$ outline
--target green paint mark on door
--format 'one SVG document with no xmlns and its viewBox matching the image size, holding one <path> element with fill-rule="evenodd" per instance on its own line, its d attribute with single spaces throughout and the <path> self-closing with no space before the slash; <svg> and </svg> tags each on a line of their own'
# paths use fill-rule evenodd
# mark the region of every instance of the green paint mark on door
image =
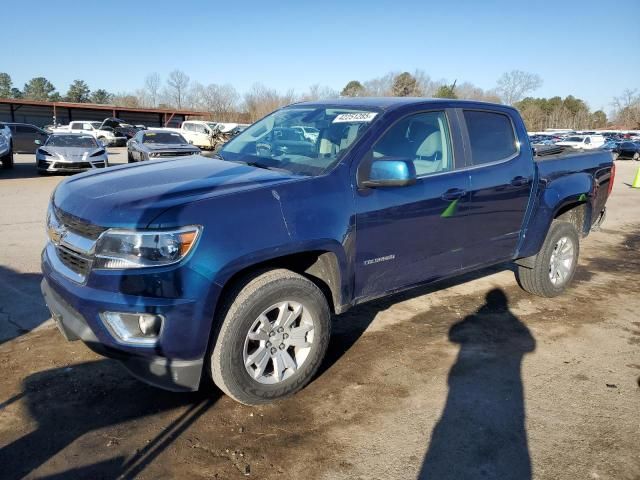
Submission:
<svg viewBox="0 0 640 480">
<path fill-rule="evenodd" d="M 442 213 L 441 216 L 443 218 L 447 218 L 452 216 L 456 213 L 457 206 L 459 199 L 454 199 L 449 205 Z"/>
</svg>

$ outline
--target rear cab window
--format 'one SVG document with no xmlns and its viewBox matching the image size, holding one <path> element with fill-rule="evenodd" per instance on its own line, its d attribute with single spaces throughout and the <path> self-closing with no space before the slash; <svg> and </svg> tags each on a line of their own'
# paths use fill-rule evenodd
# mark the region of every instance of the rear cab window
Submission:
<svg viewBox="0 0 640 480">
<path fill-rule="evenodd" d="M 467 128 L 471 152 L 471 162 L 473 166 L 507 160 L 518 154 L 519 146 L 511 118 L 507 115 L 502 113 L 479 110 L 463 110 L 463 114 Z"/>
</svg>

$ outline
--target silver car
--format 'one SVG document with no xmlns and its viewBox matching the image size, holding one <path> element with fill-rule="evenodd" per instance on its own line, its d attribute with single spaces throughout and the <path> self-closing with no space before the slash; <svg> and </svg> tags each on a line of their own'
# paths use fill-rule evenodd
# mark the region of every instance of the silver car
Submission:
<svg viewBox="0 0 640 480">
<path fill-rule="evenodd" d="M 35 141 L 36 145 L 40 145 L 36 152 L 37 169 L 39 173 L 56 172 L 79 172 L 97 168 L 103 168 L 108 167 L 108 157 L 106 149 L 103 144 L 90 135 L 77 133 L 54 133 L 42 144 L 39 140 Z"/>
</svg>

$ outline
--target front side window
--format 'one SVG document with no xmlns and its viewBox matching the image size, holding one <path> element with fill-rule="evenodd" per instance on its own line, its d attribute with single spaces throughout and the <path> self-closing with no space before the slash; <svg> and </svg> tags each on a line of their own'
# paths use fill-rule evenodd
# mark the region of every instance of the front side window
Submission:
<svg viewBox="0 0 640 480">
<path fill-rule="evenodd" d="M 333 106 L 294 106 L 279 110 L 252 125 L 223 146 L 218 153 L 225 160 L 246 163 L 263 168 L 284 170 L 295 175 L 319 175 L 327 171 L 340 161 L 348 149 L 369 127 L 377 117 L 379 113 L 377 109 L 365 110 Z M 307 127 L 312 128 L 316 135 L 304 135 L 302 130 Z"/>
<path fill-rule="evenodd" d="M 469 136 L 471 151 L 471 158 L 473 165 L 478 165 L 506 159 L 512 156 L 518 152 L 518 146 L 517 141 L 511 120 L 507 115 L 499 113 L 483 111 L 465 110 L 464 115 Z"/>
<path fill-rule="evenodd" d="M 82 128 L 82 123 L 75 123 L 75 122 L 71 124 L 71 129 L 74 130 L 81 130 Z"/>
<path fill-rule="evenodd" d="M 391 157 L 403 159 L 408 159 L 414 163 L 417 175 L 421 176 L 453 170 L 453 158 L 448 123 L 444 112 L 429 112 L 409 116 L 402 119 L 392 126 L 373 147 L 373 158 Z"/>
</svg>

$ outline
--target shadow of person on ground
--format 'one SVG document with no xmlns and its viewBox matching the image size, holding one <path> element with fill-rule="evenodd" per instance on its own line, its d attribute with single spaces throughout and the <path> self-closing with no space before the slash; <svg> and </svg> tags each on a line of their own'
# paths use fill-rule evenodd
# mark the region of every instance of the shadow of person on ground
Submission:
<svg viewBox="0 0 640 480">
<path fill-rule="evenodd" d="M 125 423 L 179 409 L 156 433 L 143 429 L 145 435 L 156 435 L 149 441 L 141 436 L 135 455 L 130 456 L 131 444 L 136 442 L 134 435 L 122 434 L 126 438 L 127 447 L 115 447 L 100 449 L 87 458 L 76 458 L 68 471 L 50 478 L 136 478 L 146 467 L 209 409 L 215 404 L 220 395 L 219 391 L 196 393 L 174 393 L 161 390 L 142 383 L 133 378 L 112 360 L 102 360 L 34 373 L 24 381 L 23 394 L 30 417 L 37 422 L 37 428 L 0 449 L 0 477 L 7 480 L 22 478 L 29 475 L 85 434 L 109 427 L 123 426 L 124 431 L 130 431 Z M 104 444 L 110 439 L 105 435 Z"/>
<path fill-rule="evenodd" d="M 425 480 L 464 479 L 528 480 L 532 474 L 525 422 L 525 411 L 521 373 L 521 366 L 524 355 L 535 350 L 535 340 L 527 327 L 509 310 L 507 297 L 501 289 L 494 289 L 487 294 L 485 303 L 478 311 L 452 326 L 449 332 L 450 342 L 461 344 L 456 362 L 450 371 L 448 380 L 449 388 L 447 401 L 442 415 L 432 433 L 430 443 L 418 478 Z"/>
<path fill-rule="evenodd" d="M 24 334 L 39 326 L 50 318 L 50 314 L 44 302 L 40 289 L 42 275 L 34 273 L 22 273 L 0 265 L 0 344 Z"/>
</svg>

